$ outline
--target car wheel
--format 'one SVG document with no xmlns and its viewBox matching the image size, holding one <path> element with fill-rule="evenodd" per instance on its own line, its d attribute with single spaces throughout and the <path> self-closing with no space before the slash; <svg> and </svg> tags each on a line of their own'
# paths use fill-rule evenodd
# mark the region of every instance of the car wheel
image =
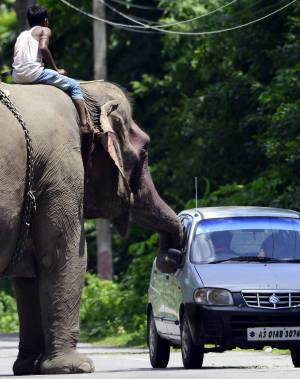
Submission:
<svg viewBox="0 0 300 379">
<path fill-rule="evenodd" d="M 204 353 L 203 346 L 198 346 L 194 345 L 188 323 L 187 315 L 184 315 L 182 319 L 181 334 L 181 348 L 182 358 L 183 364 L 186 369 L 198 369 L 202 368 Z"/>
<path fill-rule="evenodd" d="M 297 348 L 289 350 L 291 351 L 291 357 L 294 367 L 300 367 L 300 348 Z"/>
<path fill-rule="evenodd" d="M 169 360 L 170 352 L 170 343 L 158 335 L 155 323 L 152 310 L 148 319 L 148 342 L 150 361 L 153 368 L 166 368 L 168 364 Z"/>
</svg>

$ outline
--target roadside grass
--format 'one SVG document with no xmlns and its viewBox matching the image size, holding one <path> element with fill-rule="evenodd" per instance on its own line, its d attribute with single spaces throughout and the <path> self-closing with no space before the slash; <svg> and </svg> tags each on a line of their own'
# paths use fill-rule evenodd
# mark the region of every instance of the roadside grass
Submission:
<svg viewBox="0 0 300 379">
<path fill-rule="evenodd" d="M 80 340 L 80 341 L 94 344 L 105 347 L 126 347 L 141 348 L 145 348 L 147 347 L 146 342 L 146 338 L 136 333 L 123 333 L 118 335 L 105 337 L 101 339 L 97 339 L 85 338 L 83 335 Z"/>
<path fill-rule="evenodd" d="M 117 347 L 121 348 L 124 347 L 139 348 L 143 348 L 143 349 L 147 348 L 146 337 L 139 335 L 136 333 L 128 333 L 124 333 L 119 335 L 106 337 L 102 339 L 87 339 L 83 337 L 81 338 L 81 342 L 86 342 L 94 344 L 105 347 Z M 260 350 L 250 349 L 245 349 L 237 348 L 232 351 L 239 352 L 261 352 L 270 353 L 276 355 L 290 355 L 290 350 L 286 349 L 279 349 L 275 348 L 271 349 L 270 347 L 266 346 L 265 348 Z M 180 348 L 172 348 L 171 351 L 178 352 L 180 351 Z M 205 347 L 213 347 L 213 345 L 208 345 Z"/>
<path fill-rule="evenodd" d="M 272 354 L 286 355 L 290 355 L 290 350 L 288 349 L 278 349 L 274 348 L 276 349 L 272 349 Z"/>
</svg>

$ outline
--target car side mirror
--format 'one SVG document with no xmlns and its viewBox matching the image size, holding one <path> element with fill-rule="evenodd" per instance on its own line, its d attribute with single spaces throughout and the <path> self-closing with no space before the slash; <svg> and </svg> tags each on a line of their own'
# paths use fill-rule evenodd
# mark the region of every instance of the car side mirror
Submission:
<svg viewBox="0 0 300 379">
<path fill-rule="evenodd" d="M 181 265 L 183 257 L 183 255 L 181 251 L 176 249 L 171 248 L 166 252 L 168 253 L 160 253 L 157 258 L 156 263 L 157 268 L 162 272 L 165 273 L 175 273 L 177 270 Z"/>
</svg>

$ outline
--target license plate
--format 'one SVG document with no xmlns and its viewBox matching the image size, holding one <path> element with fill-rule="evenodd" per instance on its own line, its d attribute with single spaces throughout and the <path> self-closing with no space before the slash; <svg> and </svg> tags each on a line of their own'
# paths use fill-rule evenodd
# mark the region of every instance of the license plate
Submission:
<svg viewBox="0 0 300 379">
<path fill-rule="evenodd" d="M 247 341 L 275 341 L 280 340 L 278 341 L 285 340 L 300 340 L 300 327 L 265 327 L 261 328 L 247 328 Z"/>
</svg>

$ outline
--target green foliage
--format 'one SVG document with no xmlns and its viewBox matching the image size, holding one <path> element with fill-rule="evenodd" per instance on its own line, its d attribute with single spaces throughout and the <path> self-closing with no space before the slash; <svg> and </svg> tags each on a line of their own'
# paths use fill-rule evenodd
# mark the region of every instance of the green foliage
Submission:
<svg viewBox="0 0 300 379">
<path fill-rule="evenodd" d="M 16 307 L 16 303 L 14 298 L 3 291 L 1 291 L 0 294 L 0 332 L 3 333 L 18 332 L 19 327 L 18 318 Z"/>
<path fill-rule="evenodd" d="M 119 315 L 120 313 L 120 306 L 123 297 L 118 284 L 107 281 L 100 280 L 95 275 L 87 274 L 86 281 L 86 285 L 83 291 L 81 306 L 81 330 L 83 337 L 87 338 L 102 338 L 112 334 L 119 334 L 124 332 L 121 319 Z"/>
<path fill-rule="evenodd" d="M 146 334 L 146 311 L 148 287 L 153 260 L 158 250 L 158 234 L 153 234 L 147 241 L 132 244 L 129 249 L 129 253 L 132 259 L 131 263 L 121 283 L 121 287 L 124 294 L 124 304 L 126 304 L 122 317 L 126 329 L 130 332 L 136 331 L 138 337 L 145 338 Z"/>
<path fill-rule="evenodd" d="M 141 344 L 145 342 L 146 334 L 146 318 L 147 292 L 150 272 L 155 252 L 157 250 L 158 236 L 153 234 L 147 241 L 133 244 L 130 248 L 130 253 L 133 257 L 132 262 L 122 282 L 116 283 L 101 280 L 92 274 L 87 274 L 86 281 L 86 285 L 83 291 L 81 306 L 81 331 L 83 339 L 92 339 L 97 340 L 112 336 L 116 337 L 129 334 L 130 338 L 125 342 L 128 344 Z"/>
<path fill-rule="evenodd" d="M 193 195 L 193 176 L 199 177 L 202 204 L 210 205 L 233 204 L 238 205 L 257 204 L 285 206 L 297 208 L 299 153 L 299 54 L 299 31 L 300 9 L 299 4 L 294 4 L 289 10 L 242 30 L 204 37 L 162 36 L 162 47 L 163 65 L 160 71 L 152 75 L 144 74 L 140 80 L 135 80 L 132 85 L 134 95 L 149 106 L 144 115 L 145 125 L 151 125 L 152 147 L 151 153 L 152 173 L 165 197 L 176 209 L 181 210 Z M 194 25 L 182 24 L 183 29 L 209 30 L 241 23 L 270 10 L 265 1 L 258 5 L 251 2 L 248 7 L 244 4 L 235 4 Z M 203 7 L 194 8 L 192 0 L 186 2 L 174 1 L 165 14 L 166 19 L 183 19 L 203 13 Z M 223 3 L 218 1 L 208 1 L 206 12 Z M 277 0 L 271 8 L 277 9 L 282 3 Z M 168 2 L 161 1 L 166 7 Z"/>
<path fill-rule="evenodd" d="M 13 4 L 13 1 L 4 1 L 0 6 L 0 71 L 5 71 L 10 66 L 12 54 L 13 44 L 16 34 L 15 35 L 16 23 L 16 17 L 15 13 L 12 8 Z M 6 66 L 5 68 L 2 66 Z"/>
</svg>

